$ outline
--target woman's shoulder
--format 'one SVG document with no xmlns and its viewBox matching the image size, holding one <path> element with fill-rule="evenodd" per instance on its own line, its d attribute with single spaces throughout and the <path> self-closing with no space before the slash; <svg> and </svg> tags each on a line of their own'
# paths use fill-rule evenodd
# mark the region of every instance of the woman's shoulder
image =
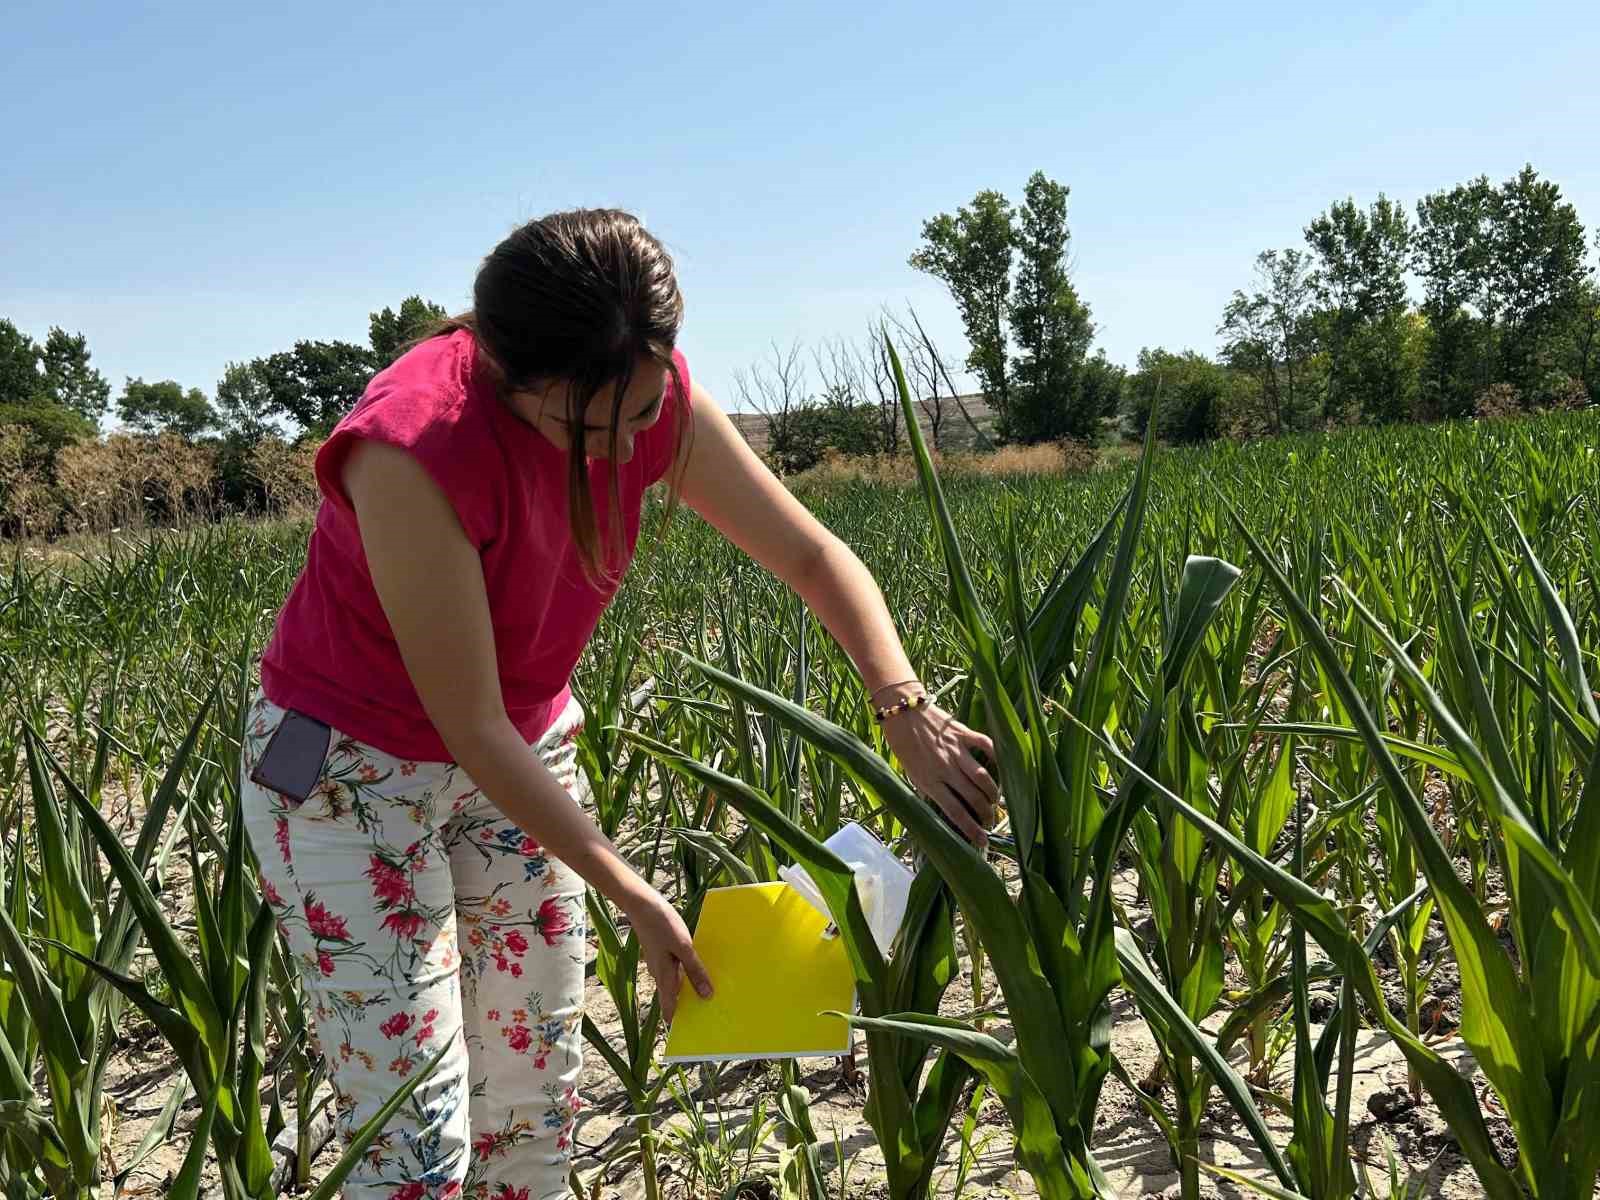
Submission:
<svg viewBox="0 0 1600 1200">
<path fill-rule="evenodd" d="M 374 376 L 357 404 L 336 426 L 316 455 L 316 472 L 321 492 L 337 503 L 349 507 L 341 479 L 345 461 L 359 438 L 382 442 L 407 451 L 418 460 L 456 508 L 466 532 L 481 545 L 493 535 L 498 499 L 495 476 L 503 462 L 485 408 L 474 396 L 475 343 L 469 331 L 459 330 L 421 341 Z"/>
<path fill-rule="evenodd" d="M 471 333 L 465 330 L 457 330 L 418 342 L 371 378 L 354 408 L 335 426 L 335 431 L 352 426 L 367 428 L 379 426 L 403 432 L 419 433 L 434 426 L 458 423 L 472 415 L 472 406 L 467 403 L 476 355 Z"/>
</svg>

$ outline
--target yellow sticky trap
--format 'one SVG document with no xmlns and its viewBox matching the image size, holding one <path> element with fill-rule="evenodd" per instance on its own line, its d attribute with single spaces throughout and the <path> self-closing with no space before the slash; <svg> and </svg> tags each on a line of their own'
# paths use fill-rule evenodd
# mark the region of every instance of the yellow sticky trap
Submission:
<svg viewBox="0 0 1600 1200">
<path fill-rule="evenodd" d="M 843 1018 L 820 1016 L 825 1011 L 852 1012 L 855 1000 L 854 981 L 841 937 L 827 936 L 831 923 L 790 886 L 781 882 L 710 889 L 705 897 L 694 934 L 694 945 L 711 978 L 715 994 L 703 1001 L 686 982 L 680 990 L 678 1005 L 663 1057 L 664 1062 L 733 1061 L 745 1059 L 842 1056 L 849 1050 L 850 1030 Z"/>
</svg>

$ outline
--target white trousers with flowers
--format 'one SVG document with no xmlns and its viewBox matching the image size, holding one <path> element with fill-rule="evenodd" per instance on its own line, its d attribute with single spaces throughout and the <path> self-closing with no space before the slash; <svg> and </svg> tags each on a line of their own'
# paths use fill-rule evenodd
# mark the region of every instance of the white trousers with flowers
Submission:
<svg viewBox="0 0 1600 1200">
<path fill-rule="evenodd" d="M 257 693 L 247 727 L 242 786 L 245 825 L 261 866 L 263 890 L 297 959 L 320 1050 L 329 1062 L 343 1134 L 360 1127 L 413 1071 L 448 1046 L 442 1065 L 393 1118 L 342 1191 L 347 1200 L 539 1200 L 566 1195 L 581 1061 L 585 934 L 584 883 L 490 805 L 462 770 L 453 764 L 408 762 L 335 732 L 321 781 L 303 805 L 248 779 L 284 711 Z M 583 795 L 574 746 L 582 712 L 574 702 L 536 748 L 579 803 Z"/>
</svg>

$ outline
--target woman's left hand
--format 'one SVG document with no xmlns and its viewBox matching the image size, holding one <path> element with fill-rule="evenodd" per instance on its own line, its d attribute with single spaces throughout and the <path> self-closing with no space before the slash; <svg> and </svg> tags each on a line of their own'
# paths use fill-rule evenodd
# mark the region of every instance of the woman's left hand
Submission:
<svg viewBox="0 0 1600 1200">
<path fill-rule="evenodd" d="M 995 822 L 1000 791 L 995 780 L 975 755 L 981 753 L 994 762 L 994 747 L 989 737 L 970 729 L 933 704 L 889 716 L 883 726 L 884 737 L 915 789 L 938 806 L 953 826 L 981 850 L 987 846 L 987 831 Z"/>
</svg>

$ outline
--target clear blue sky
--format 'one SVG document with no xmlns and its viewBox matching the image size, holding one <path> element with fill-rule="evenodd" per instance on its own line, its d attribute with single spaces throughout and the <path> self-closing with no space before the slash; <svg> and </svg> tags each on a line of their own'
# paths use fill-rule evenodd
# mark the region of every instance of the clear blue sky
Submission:
<svg viewBox="0 0 1600 1200">
<path fill-rule="evenodd" d="M 1142 345 L 1213 349 L 1219 312 L 1262 248 L 1300 243 L 1302 226 L 1335 198 L 1417 197 L 1481 173 L 1502 180 L 1528 161 L 1560 184 L 1591 227 L 1600 221 L 1600 4 L 1566 3 L 1143 4 L 817 3 L 362 5 L 326 0 L 319 4 L 25 4 L 9 7 L 0 30 L 0 100 L 8 117 L 0 170 L 0 313 L 41 338 L 52 323 L 83 332 L 116 390 L 126 374 L 212 389 L 225 363 L 286 348 L 299 338 L 365 339 L 367 312 L 416 291 L 455 309 L 465 303 L 478 259 L 517 222 L 560 207 L 607 204 L 635 210 L 675 251 L 689 308 L 683 343 L 700 380 L 731 405 L 733 372 L 769 342 L 861 333 L 879 304 L 915 301 L 958 357 L 966 348 L 943 288 L 905 266 L 924 219 L 993 186 L 1016 199 L 1034 168 L 1068 184 L 1077 282 L 1111 358 L 1130 363 Z"/>
</svg>

